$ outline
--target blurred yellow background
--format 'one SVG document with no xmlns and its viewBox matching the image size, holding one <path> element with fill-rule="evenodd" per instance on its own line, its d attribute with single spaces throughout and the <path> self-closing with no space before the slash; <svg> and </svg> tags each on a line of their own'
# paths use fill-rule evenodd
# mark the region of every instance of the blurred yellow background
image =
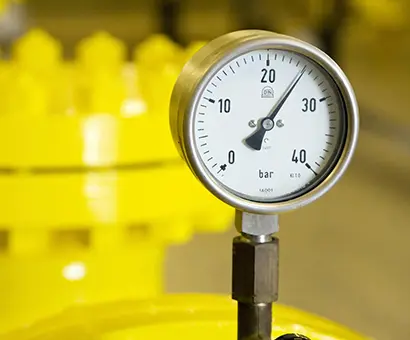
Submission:
<svg viewBox="0 0 410 340">
<path fill-rule="evenodd" d="M 33 291 L 41 287 L 40 268 L 67 268 L 69 275 L 80 275 L 86 262 L 90 278 L 85 287 L 97 302 L 104 293 L 107 300 L 125 297 L 151 297 L 164 288 L 167 292 L 193 292 L 230 293 L 231 238 L 236 234 L 230 224 L 232 212 L 205 192 L 181 164 L 169 139 L 159 139 L 147 146 L 146 131 L 165 131 L 167 127 L 167 97 L 180 67 L 196 47 L 187 47 L 192 41 L 205 41 L 230 31 L 243 28 L 271 29 L 305 39 L 325 49 L 344 69 L 356 92 L 361 110 L 361 133 L 357 153 L 347 174 L 331 192 L 314 204 L 281 217 L 280 302 L 321 315 L 379 339 L 410 339 L 410 249 L 407 245 L 410 196 L 410 114 L 410 83 L 410 1 L 402 0 L 254 0 L 181 0 L 145 1 L 75 0 L 65 1 L 37 0 L 18 2 L 2 0 L 0 4 L 0 42 L 3 60 L 0 64 L 0 90 L 7 95 L 0 118 L 0 203 L 0 286 L 14 287 L 16 294 L 27 289 L 27 282 L 31 282 Z M 18 299 L 22 312 L 25 304 L 38 304 L 43 293 L 29 301 L 25 295 L 16 298 L 11 291 L 3 291 L 0 318 L 13 324 L 11 300 Z M 85 156 L 80 131 L 84 131 L 101 145 Z M 139 90 L 133 89 L 133 71 L 127 71 L 119 78 L 119 69 L 126 59 L 130 69 L 139 68 Z M 101 267 L 105 263 L 107 285 L 92 279 L 93 268 Z M 141 294 L 136 293 L 143 273 L 152 279 L 151 291 L 141 284 Z M 75 287 L 56 304 L 69 302 L 80 290 Z M 114 291 L 119 283 L 128 280 L 133 283 L 120 292 Z M 143 118 L 143 110 L 159 112 L 157 117 Z M 53 282 L 56 292 L 67 288 L 63 282 Z M 44 249 L 52 251 L 54 263 L 49 264 Z M 154 33 L 164 33 L 182 46 L 177 45 Z M 141 163 L 156 167 L 140 169 L 133 166 Z M 60 251 L 64 245 L 70 248 L 70 256 Z M 165 255 L 164 280 L 161 271 L 164 251 Z M 148 101 L 148 109 L 141 104 L 140 97 Z M 85 93 L 87 98 L 76 97 L 75 93 Z M 85 175 L 84 166 L 94 171 Z M 152 54 L 161 60 L 149 61 Z M 124 106 L 124 97 L 133 99 Z M 40 314 L 50 306 L 35 310 Z M 140 271 L 126 270 L 135 265 Z M 34 177 L 32 168 L 40 172 Z M 67 174 L 56 170 L 69 169 Z M 163 66 L 158 71 L 156 61 Z"/>
</svg>

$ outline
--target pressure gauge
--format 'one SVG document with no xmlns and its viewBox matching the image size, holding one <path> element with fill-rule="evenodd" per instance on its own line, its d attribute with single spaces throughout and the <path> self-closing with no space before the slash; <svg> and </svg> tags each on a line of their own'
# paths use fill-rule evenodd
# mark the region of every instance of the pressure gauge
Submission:
<svg viewBox="0 0 410 340">
<path fill-rule="evenodd" d="M 172 94 L 170 113 L 171 130 L 178 149 L 192 171 L 205 187 L 220 199 L 241 211 L 264 214 L 275 214 L 305 205 L 320 197 L 334 185 L 345 171 L 352 157 L 357 141 L 359 124 L 358 107 L 353 90 L 346 76 L 336 63 L 322 51 L 309 44 L 287 36 L 264 31 L 247 30 L 227 34 L 214 40 L 200 50 L 184 67 Z"/>
</svg>

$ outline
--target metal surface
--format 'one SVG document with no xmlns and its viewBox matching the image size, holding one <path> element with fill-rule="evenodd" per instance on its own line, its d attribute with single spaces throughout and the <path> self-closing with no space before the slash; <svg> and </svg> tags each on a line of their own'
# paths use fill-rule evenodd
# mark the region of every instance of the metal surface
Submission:
<svg viewBox="0 0 410 340">
<path fill-rule="evenodd" d="M 272 315 L 272 303 L 264 304 L 252 304 L 242 303 L 238 302 L 238 340 L 270 340 L 272 331 L 271 329 Z"/>
<path fill-rule="evenodd" d="M 235 226 L 238 232 L 248 235 L 251 237 L 254 236 L 254 240 L 257 242 L 259 236 L 260 242 L 264 242 L 264 239 L 270 235 L 275 233 L 279 231 L 278 215 L 265 215 L 253 214 L 237 210 L 235 216 Z"/>
<path fill-rule="evenodd" d="M 271 235 L 278 230 L 277 215 L 270 216 L 257 215 L 236 211 L 236 227 L 243 234 L 233 239 L 232 276 L 232 298 L 238 302 L 237 319 L 237 334 L 238 340 L 248 340 L 257 339 L 264 340 L 270 339 L 272 331 L 272 303 L 278 300 L 279 240 Z M 244 229 L 248 234 L 243 233 Z"/>
<path fill-rule="evenodd" d="M 358 107 L 353 90 L 346 76 L 336 63 L 323 52 L 311 45 L 293 38 L 265 31 L 247 30 L 228 34 L 214 40 L 198 52 L 184 68 L 174 88 L 171 101 L 170 114 L 171 129 L 174 141 L 180 153 L 185 159 L 191 170 L 207 189 L 224 202 L 240 210 L 262 214 L 273 214 L 298 208 L 314 201 L 327 192 L 342 176 L 350 162 L 357 143 L 359 124 Z M 316 182 L 313 186 L 307 188 L 296 197 L 291 197 L 280 202 L 270 203 L 255 202 L 238 196 L 216 182 L 205 168 L 199 157 L 198 152 L 194 146 L 193 119 L 193 112 L 197 105 L 200 95 L 212 76 L 224 65 L 236 56 L 258 48 L 275 48 L 294 52 L 306 56 L 325 69 L 334 80 L 342 96 L 346 110 L 347 120 L 346 138 L 343 149 L 334 165 L 320 182 Z"/>
<path fill-rule="evenodd" d="M 265 243 L 254 242 L 244 237 L 239 236 L 233 239 L 233 259 L 232 282 L 232 298 L 238 302 L 237 319 L 237 340 L 250 340 L 254 339 L 265 340 L 269 339 L 272 332 L 272 303 L 278 300 L 278 238 L 273 238 Z"/>
<path fill-rule="evenodd" d="M 240 236 L 233 239 L 233 258 L 232 281 L 232 295 L 233 299 L 239 302 L 256 304 L 263 303 L 271 303 L 277 301 L 278 295 L 278 275 L 279 261 L 278 257 L 279 245 L 279 240 L 275 238 L 268 242 L 260 243 L 253 242 Z"/>
<path fill-rule="evenodd" d="M 278 340 L 310 340 L 309 338 L 299 334 L 288 334 L 281 336 L 275 339 Z"/>
</svg>

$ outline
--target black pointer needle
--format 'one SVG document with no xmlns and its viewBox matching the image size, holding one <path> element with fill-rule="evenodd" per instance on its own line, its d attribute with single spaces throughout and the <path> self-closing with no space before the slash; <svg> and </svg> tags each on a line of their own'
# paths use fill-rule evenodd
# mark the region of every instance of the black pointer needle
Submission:
<svg viewBox="0 0 410 340">
<path fill-rule="evenodd" d="M 268 116 L 262 119 L 258 129 L 248 137 L 244 141 L 244 143 L 254 150 L 261 150 L 262 144 L 263 139 L 266 132 L 273 128 L 273 120 L 277 115 L 284 104 L 294 89 L 306 70 L 306 65 L 296 76 L 292 81 L 285 92 L 277 103 L 272 109 L 268 115 Z M 270 119 L 271 124 L 263 124 Z M 267 128 L 268 125 L 271 128 Z"/>
</svg>

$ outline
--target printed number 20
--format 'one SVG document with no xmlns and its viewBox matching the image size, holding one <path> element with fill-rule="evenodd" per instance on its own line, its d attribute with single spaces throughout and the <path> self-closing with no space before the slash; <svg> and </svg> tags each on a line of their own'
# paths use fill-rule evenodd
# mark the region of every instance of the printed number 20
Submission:
<svg viewBox="0 0 410 340">
<path fill-rule="evenodd" d="M 275 82 L 276 74 L 274 69 L 268 69 L 264 68 L 261 70 L 262 74 L 261 83 L 267 83 L 267 82 L 271 83 Z"/>
</svg>

